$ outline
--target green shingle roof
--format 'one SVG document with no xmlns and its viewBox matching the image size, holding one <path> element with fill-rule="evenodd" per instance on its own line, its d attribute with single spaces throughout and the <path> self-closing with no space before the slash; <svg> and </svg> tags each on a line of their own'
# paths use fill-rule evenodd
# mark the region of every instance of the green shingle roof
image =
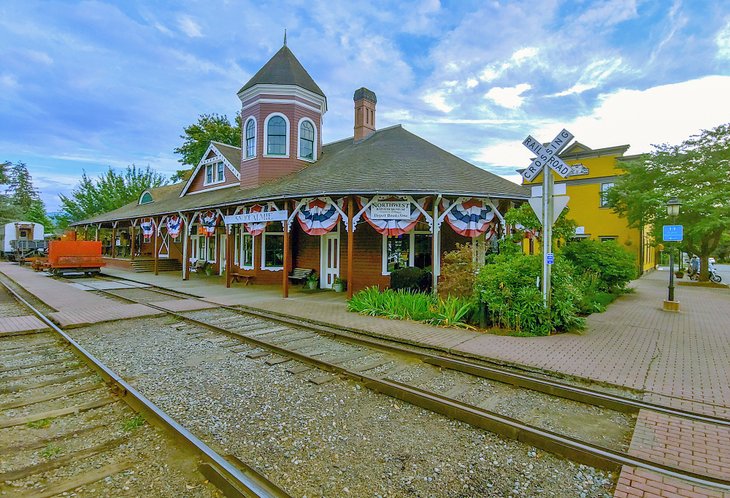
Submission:
<svg viewBox="0 0 730 498">
<path fill-rule="evenodd" d="M 417 195 L 440 194 L 456 196 L 486 196 L 494 198 L 525 199 L 529 196 L 529 189 L 509 181 L 469 163 L 398 126 L 378 130 L 366 139 L 356 143 L 351 138 L 324 145 L 321 159 L 300 171 L 260 186 L 244 190 L 235 187 L 179 196 L 183 183 L 151 190 L 154 202 L 140 206 L 135 202 L 113 211 L 75 224 L 96 223 L 237 204 L 276 199 L 309 197 L 321 195 L 374 194 L 410 194 Z"/>
<path fill-rule="evenodd" d="M 243 87 L 239 90 L 238 94 L 258 84 L 294 85 L 303 88 L 323 97 L 325 97 L 324 93 L 314 81 L 288 47 L 284 45 Z"/>
</svg>

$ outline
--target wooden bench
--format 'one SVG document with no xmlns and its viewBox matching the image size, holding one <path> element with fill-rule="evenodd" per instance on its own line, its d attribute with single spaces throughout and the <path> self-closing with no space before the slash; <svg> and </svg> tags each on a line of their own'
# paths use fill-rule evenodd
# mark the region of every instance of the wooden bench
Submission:
<svg viewBox="0 0 730 498">
<path fill-rule="evenodd" d="M 234 283 L 240 282 L 243 281 L 244 285 L 245 286 L 246 286 L 254 279 L 254 275 L 232 272 L 231 274 L 231 278 Z"/>
<path fill-rule="evenodd" d="M 300 268 L 295 268 L 292 272 L 288 277 L 290 281 L 295 282 L 299 282 L 303 284 L 306 283 L 308 277 L 313 273 L 314 269 Z"/>
</svg>

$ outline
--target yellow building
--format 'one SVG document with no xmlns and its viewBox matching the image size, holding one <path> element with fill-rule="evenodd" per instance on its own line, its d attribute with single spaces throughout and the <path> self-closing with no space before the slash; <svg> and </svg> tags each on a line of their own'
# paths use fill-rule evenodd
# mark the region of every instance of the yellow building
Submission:
<svg viewBox="0 0 730 498">
<path fill-rule="evenodd" d="M 611 188 L 622 171 L 616 167 L 618 162 L 630 158 L 624 155 L 630 145 L 626 145 L 597 149 L 592 149 L 576 141 L 558 156 L 574 169 L 566 179 L 554 174 L 556 184 L 566 184 L 566 194 L 570 199 L 568 203 L 569 217 L 577 223 L 576 238 L 589 238 L 603 241 L 614 240 L 636 255 L 637 265 L 641 273 L 655 268 L 655 258 L 656 250 L 647 227 L 643 230 L 629 227 L 626 219 L 618 216 L 606 204 L 606 192 Z M 531 182 L 525 181 L 523 185 L 542 185 L 542 172 Z"/>
</svg>

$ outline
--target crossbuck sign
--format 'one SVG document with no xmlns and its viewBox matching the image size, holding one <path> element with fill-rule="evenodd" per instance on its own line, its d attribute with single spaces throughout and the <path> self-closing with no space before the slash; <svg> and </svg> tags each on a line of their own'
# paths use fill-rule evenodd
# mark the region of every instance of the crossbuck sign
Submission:
<svg viewBox="0 0 730 498">
<path fill-rule="evenodd" d="M 550 144 L 544 146 L 530 135 L 521 143 L 537 156 L 527 168 L 521 174 L 526 180 L 531 181 L 538 175 L 545 165 L 549 167 L 562 177 L 566 178 L 572 169 L 556 155 L 575 137 L 564 128 L 553 140 Z"/>
</svg>

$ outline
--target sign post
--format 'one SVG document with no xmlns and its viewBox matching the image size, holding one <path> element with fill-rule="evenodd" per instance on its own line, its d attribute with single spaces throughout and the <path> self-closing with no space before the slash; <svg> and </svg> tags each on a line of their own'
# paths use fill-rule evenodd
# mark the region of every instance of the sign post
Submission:
<svg viewBox="0 0 730 498">
<path fill-rule="evenodd" d="M 675 300 L 674 271 L 673 250 L 669 250 L 669 275 L 668 298 L 664 305 L 664 309 L 672 311 L 679 311 L 678 303 Z M 663 242 L 679 242 L 683 241 L 683 225 L 663 225 Z"/>
<path fill-rule="evenodd" d="M 543 257 L 542 280 L 542 294 L 545 307 L 550 308 L 551 302 L 551 267 L 553 262 L 552 243 L 552 231 L 554 219 L 553 192 L 554 185 L 553 170 L 565 179 L 572 169 L 556 155 L 563 150 L 574 137 L 571 133 L 564 129 L 545 147 L 530 135 L 521 143 L 537 156 L 528 167 L 521 173 L 527 181 L 533 180 L 543 170 L 542 203 L 542 214 L 543 238 L 542 253 Z"/>
</svg>

